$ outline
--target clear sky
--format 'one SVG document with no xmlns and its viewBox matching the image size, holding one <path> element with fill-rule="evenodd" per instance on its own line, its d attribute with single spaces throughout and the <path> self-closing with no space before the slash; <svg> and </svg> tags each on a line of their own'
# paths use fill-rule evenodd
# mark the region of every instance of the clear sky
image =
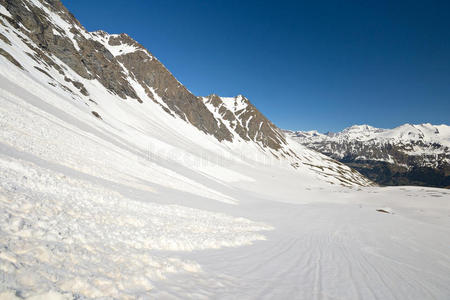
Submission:
<svg viewBox="0 0 450 300">
<path fill-rule="evenodd" d="M 62 1 L 89 31 L 102 29 L 110 33 L 127 33 L 147 48 L 190 90 L 197 95 L 218 94 L 224 96 L 245 95 L 268 117 L 281 128 L 300 130 L 338 131 L 354 124 L 369 124 L 377 127 L 390 128 L 405 123 L 450 124 L 450 1 L 381 1 L 352 1 L 348 0 L 320 1 L 170 0 L 145 1 L 141 0 L 64 0 Z"/>
</svg>

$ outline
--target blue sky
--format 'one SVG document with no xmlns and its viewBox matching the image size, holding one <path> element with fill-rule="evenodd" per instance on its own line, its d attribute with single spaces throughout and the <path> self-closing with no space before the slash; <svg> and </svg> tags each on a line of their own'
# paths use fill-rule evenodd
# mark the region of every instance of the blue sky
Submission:
<svg viewBox="0 0 450 300">
<path fill-rule="evenodd" d="M 190 90 L 197 95 L 216 93 L 223 96 L 244 94 L 268 117 L 281 128 L 306 130 L 337 131 L 354 124 L 369 124 L 377 127 L 390 128 L 405 123 L 450 123 L 450 1 L 306 1 L 164 0 L 149 1 L 135 0 L 124 1 L 84 0 L 70 1 L 62 1 L 89 31 L 101 29 L 111 33 L 127 33 L 151 51 Z"/>
</svg>

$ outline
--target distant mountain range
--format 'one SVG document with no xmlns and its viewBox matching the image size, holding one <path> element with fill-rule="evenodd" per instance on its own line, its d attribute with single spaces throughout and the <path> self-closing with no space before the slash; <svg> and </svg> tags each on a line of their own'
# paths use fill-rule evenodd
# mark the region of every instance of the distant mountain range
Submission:
<svg viewBox="0 0 450 300">
<path fill-rule="evenodd" d="M 450 126 L 444 125 L 418 124 L 418 125 L 405 124 L 392 129 L 385 129 L 377 128 L 367 125 L 355 125 L 337 133 L 329 133 L 323 134 L 316 131 L 285 131 L 285 133 L 301 144 L 306 146 L 350 166 L 374 181 L 382 185 L 419 185 L 439 187 L 450 187 Z"/>
</svg>

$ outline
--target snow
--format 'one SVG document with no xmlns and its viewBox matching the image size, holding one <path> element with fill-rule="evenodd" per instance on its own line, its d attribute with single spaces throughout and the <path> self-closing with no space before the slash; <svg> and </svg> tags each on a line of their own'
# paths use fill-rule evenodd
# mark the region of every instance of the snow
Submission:
<svg viewBox="0 0 450 300">
<path fill-rule="evenodd" d="M 239 95 L 235 97 L 219 97 L 222 99 L 223 103 L 227 109 L 235 113 L 244 109 L 248 106 L 248 103 L 247 103 L 242 95 Z"/>
<path fill-rule="evenodd" d="M 303 144 L 312 146 L 322 144 L 323 149 L 328 149 L 328 151 L 333 152 L 336 157 L 345 157 L 346 150 L 340 153 L 332 147 L 331 143 L 345 144 L 348 143 L 363 142 L 368 145 L 376 146 L 383 146 L 388 144 L 401 146 L 403 152 L 408 155 L 417 156 L 427 156 L 440 155 L 447 156 L 450 148 L 450 126 L 444 124 L 440 125 L 433 125 L 428 123 L 415 125 L 409 124 L 405 124 L 392 129 L 383 129 L 377 128 L 367 125 L 355 125 L 345 129 L 341 132 L 324 134 L 313 131 L 287 131 L 294 139 Z M 396 163 L 392 158 L 383 157 L 381 158 L 371 157 L 371 160 L 376 160 Z M 432 166 L 432 162 L 425 159 L 424 165 Z M 445 156 L 443 160 L 449 160 Z M 405 145 L 409 145 L 409 147 L 402 147 Z M 435 145 L 440 145 L 440 147 L 435 147 Z"/>
<path fill-rule="evenodd" d="M 2 14 L 8 17 L 12 18 L 12 16 L 9 12 L 4 6 L 0 4 L 0 14 Z"/>
<path fill-rule="evenodd" d="M 25 289 L 52 284 L 65 291 L 67 285 L 74 292 L 82 293 L 88 297 L 104 296 L 117 297 L 128 288 L 144 292 L 152 288 L 151 280 L 164 279 L 167 273 L 182 272 L 198 272 L 202 269 L 198 264 L 180 259 L 175 255 L 161 256 L 153 254 L 151 250 L 188 251 L 245 245 L 264 238 L 258 231 L 271 230 L 269 226 L 247 220 L 180 206 L 138 202 L 125 198 L 119 194 L 84 180 L 73 179 L 61 173 L 42 168 L 34 164 L 2 155 L 0 159 L 2 167 L 0 196 L 2 240 L 7 242 L 7 248 L 2 248 L 0 253 L 2 270 L 6 270 L 6 278 L 12 270 L 18 282 Z M 95 277 L 101 284 L 92 283 L 85 279 Z M 102 265 L 101 269 L 92 269 L 93 265 Z M 70 267 L 65 261 L 70 254 Z M 114 288 L 117 284 L 125 286 L 121 289 Z M 38 260 L 39 264 L 33 263 L 32 257 Z M 56 270 L 64 266 L 64 271 Z M 57 280 L 63 276 L 64 280 Z"/>
<path fill-rule="evenodd" d="M 146 51 L 145 50 L 134 45 L 126 44 L 127 43 L 122 43 L 119 45 L 111 45 L 110 46 L 109 41 L 111 37 L 119 37 L 119 35 L 117 34 L 109 34 L 103 31 L 98 31 L 90 33 L 90 38 L 97 41 L 101 43 L 110 51 L 112 55 L 116 57 L 117 56 L 124 55 L 138 51 L 141 51 L 145 53 L 149 56 L 149 60 L 154 58 Z"/>
<path fill-rule="evenodd" d="M 60 293 L 56 291 L 50 290 L 50 291 L 40 294 L 25 298 L 28 300 L 68 300 L 73 299 L 72 295 Z M 23 299 L 23 298 L 16 296 L 16 295 L 15 291 L 9 290 L 10 291 L 0 292 L 0 299 L 7 300 L 18 300 Z"/>
<path fill-rule="evenodd" d="M 282 151 L 294 151 L 299 158 L 278 159 L 254 143 L 220 142 L 178 118 L 165 113 L 155 90 L 150 88 L 153 98 L 148 97 L 140 84 L 129 77 L 129 81 L 144 103 L 112 95 L 96 80 L 84 80 L 54 57 L 55 63 L 67 67 L 66 76 L 83 83 L 90 95 L 86 97 L 75 90 L 71 93 L 61 88 L 64 78 L 54 69 L 46 69 L 54 81 L 35 69 L 36 63 L 24 51 L 31 52 L 10 26 L 6 32 L 1 26 L 3 33 L 14 45 L 0 44 L 26 68 L 22 71 L 0 55 L 0 299 L 90 299 L 96 298 L 143 299 L 209 299 L 213 298 L 262 299 L 448 299 L 450 295 L 450 194 L 448 190 L 416 187 L 388 188 L 357 186 L 368 183 L 344 166 L 298 144 L 288 137 Z M 240 100 L 230 104 L 235 112 L 245 108 L 241 97 Z M 441 134 L 447 134 L 445 125 L 435 126 Z M 98 112 L 103 120 L 96 119 L 90 111 Z M 423 132 L 432 130 L 427 126 L 418 128 Z"/>
<path fill-rule="evenodd" d="M 317 141 L 326 139 L 339 141 L 345 140 L 371 141 L 376 140 L 382 142 L 392 142 L 396 143 L 401 142 L 419 141 L 428 142 L 437 142 L 450 148 L 450 126 L 442 124 L 443 125 L 434 125 L 427 123 L 429 124 L 416 124 L 418 125 L 405 124 L 392 129 L 385 129 L 377 128 L 367 125 L 355 125 L 344 130 L 338 133 L 326 135 L 318 133 L 317 131 L 304 132 L 300 131 L 295 133 L 300 135 L 313 136 L 315 141 Z"/>
<path fill-rule="evenodd" d="M 216 108 L 212 103 L 207 102 L 207 97 L 203 97 L 202 100 L 204 101 L 205 105 L 212 114 L 217 121 L 218 125 L 219 125 L 221 121 L 232 134 L 233 136 L 233 141 L 238 141 L 242 140 L 240 136 L 236 133 L 230 121 L 223 119 L 222 115 L 219 112 L 219 110 L 220 106 Z"/>
<path fill-rule="evenodd" d="M 250 116 L 248 120 L 244 124 L 239 116 L 246 111 L 249 104 L 248 100 L 242 95 L 239 95 L 235 97 L 219 97 L 221 103 L 216 107 L 209 101 L 209 97 L 200 97 L 208 109 L 214 116 L 217 121 L 218 125 L 221 123 L 225 125 L 228 130 L 232 133 L 233 137 L 233 141 L 241 143 L 246 142 L 236 131 L 235 128 L 239 125 L 248 130 L 250 122 L 253 117 L 254 116 Z M 234 116 L 234 120 L 228 120 L 224 118 L 224 117 L 227 112 L 232 114 Z M 262 121 L 259 128 L 261 130 Z M 253 138 L 247 135 L 249 139 Z M 224 107 L 226 111 L 222 111 Z"/>
</svg>

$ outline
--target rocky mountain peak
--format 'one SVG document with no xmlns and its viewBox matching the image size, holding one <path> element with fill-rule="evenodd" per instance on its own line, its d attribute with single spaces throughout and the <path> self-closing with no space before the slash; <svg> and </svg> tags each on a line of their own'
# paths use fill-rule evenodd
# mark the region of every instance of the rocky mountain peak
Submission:
<svg viewBox="0 0 450 300">
<path fill-rule="evenodd" d="M 378 129 L 376 128 L 366 124 L 361 124 L 363 125 L 354 125 L 350 127 L 344 129 L 342 132 L 348 132 L 346 133 L 357 132 L 372 132 Z"/>
<path fill-rule="evenodd" d="M 212 94 L 206 97 L 202 97 L 202 99 L 208 109 L 214 114 L 217 119 L 221 120 L 233 134 L 235 138 L 241 139 L 245 141 L 253 141 L 258 143 L 264 147 L 268 147 L 277 150 L 281 149 L 286 143 L 283 133 L 258 110 L 255 107 L 247 98 L 242 95 L 238 95 L 234 97 L 221 97 L 215 94 Z"/>
</svg>

